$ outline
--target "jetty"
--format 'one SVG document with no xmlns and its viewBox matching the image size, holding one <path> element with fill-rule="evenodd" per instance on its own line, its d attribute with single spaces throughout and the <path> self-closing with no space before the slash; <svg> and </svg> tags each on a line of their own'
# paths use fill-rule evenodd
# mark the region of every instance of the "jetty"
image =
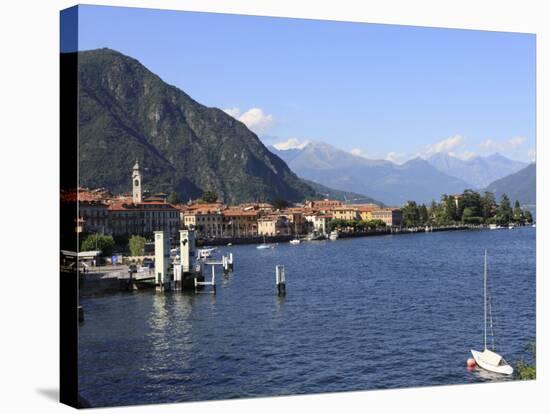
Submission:
<svg viewBox="0 0 550 414">
<path fill-rule="evenodd" d="M 79 292 L 81 296 L 90 296 L 123 291 L 133 291 L 147 289 L 154 289 L 158 292 L 180 292 L 186 290 L 197 292 L 209 286 L 214 288 L 210 290 L 215 293 L 216 271 L 218 266 L 226 277 L 233 271 L 234 263 L 233 254 L 224 255 L 219 258 L 202 257 L 197 253 L 195 234 L 194 230 L 179 230 L 179 261 L 171 256 L 169 235 L 164 231 L 154 231 L 154 265 L 146 267 L 132 263 L 128 265 L 115 264 L 108 266 L 87 266 L 85 271 L 79 272 Z"/>
</svg>

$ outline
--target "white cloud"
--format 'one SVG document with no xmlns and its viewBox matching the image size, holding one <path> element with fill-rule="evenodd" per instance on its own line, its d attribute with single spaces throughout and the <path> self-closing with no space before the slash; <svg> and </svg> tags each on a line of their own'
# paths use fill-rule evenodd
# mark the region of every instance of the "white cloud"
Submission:
<svg viewBox="0 0 550 414">
<path fill-rule="evenodd" d="M 368 158 L 368 154 L 366 151 L 359 148 L 355 148 L 350 151 L 350 152 L 352 155 L 359 156 L 364 158 Z"/>
<path fill-rule="evenodd" d="M 238 119 L 239 116 L 241 112 L 239 108 L 230 108 L 222 110 L 229 115 L 237 119 Z"/>
<path fill-rule="evenodd" d="M 534 148 L 530 148 L 527 153 L 529 158 L 532 162 L 535 162 L 536 160 L 536 149 Z"/>
<path fill-rule="evenodd" d="M 306 140 L 300 141 L 299 139 L 295 138 L 289 138 L 288 140 L 274 144 L 273 146 L 279 150 L 300 149 L 304 148 L 307 145 L 312 142 L 310 140 Z"/>
<path fill-rule="evenodd" d="M 261 108 L 254 107 L 242 113 L 239 108 L 232 108 L 224 109 L 224 112 L 242 122 L 250 129 L 256 133 L 259 134 L 263 133 L 270 129 L 275 123 L 273 115 L 269 114 L 265 114 Z"/>
<path fill-rule="evenodd" d="M 453 150 L 464 145 L 464 138 L 460 135 L 457 135 L 450 137 L 433 144 L 426 146 L 420 155 L 425 158 L 427 158 L 432 155 L 436 153 L 449 153 Z"/>
<path fill-rule="evenodd" d="M 517 136 L 519 137 L 515 137 L 505 140 L 499 141 L 495 141 L 491 139 L 488 139 L 482 142 L 479 146 L 487 150 L 492 150 L 501 151 L 512 150 L 517 148 L 523 144 L 526 140 L 526 138 L 522 136 Z"/>
</svg>

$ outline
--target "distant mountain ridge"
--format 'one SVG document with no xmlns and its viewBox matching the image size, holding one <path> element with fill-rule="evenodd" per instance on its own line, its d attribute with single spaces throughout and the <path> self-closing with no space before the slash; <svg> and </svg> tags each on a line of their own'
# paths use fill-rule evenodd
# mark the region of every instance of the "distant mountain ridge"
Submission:
<svg viewBox="0 0 550 414">
<path fill-rule="evenodd" d="M 137 158 L 142 166 L 144 189 L 165 192 L 176 191 L 181 199 L 198 198 L 204 190 L 213 190 L 228 203 L 235 203 L 245 201 L 283 199 L 298 201 L 318 196 L 315 190 L 296 176 L 280 158 L 272 154 L 245 125 L 217 108 L 209 108 L 197 102 L 180 89 L 167 84 L 136 60 L 110 49 L 79 52 L 79 148 L 80 186 L 105 187 L 118 193 L 131 189 L 131 168 Z"/>
<path fill-rule="evenodd" d="M 410 200 L 427 203 L 433 200 L 439 200 L 442 194 L 459 193 L 472 186 L 460 179 L 441 172 L 425 160 L 416 158 L 401 165 L 398 165 L 386 160 L 373 160 L 354 155 L 325 143 L 313 142 L 301 149 L 279 150 L 274 147 L 268 147 L 272 152 L 281 157 L 298 176 L 317 182 L 332 188 L 368 195 L 389 205 L 401 205 Z"/>
<path fill-rule="evenodd" d="M 484 190 L 489 191 L 494 193 L 498 201 L 504 192 L 509 197 L 513 204 L 514 200 L 519 200 L 521 204 L 533 205 L 536 204 L 536 164 L 533 163 L 515 173 L 507 176 L 495 181 L 487 186 Z"/>
<path fill-rule="evenodd" d="M 496 153 L 486 157 L 477 156 L 470 159 L 464 160 L 445 153 L 439 152 L 426 159 L 429 163 L 440 171 L 445 173 L 451 176 L 459 178 L 468 183 L 474 188 L 484 188 L 492 182 L 498 179 L 514 173 L 526 167 L 528 163 L 508 159 L 500 154 Z"/>
<path fill-rule="evenodd" d="M 324 186 L 324 185 L 305 179 L 302 180 L 312 187 L 315 191 L 325 198 L 333 200 L 337 200 L 341 201 L 345 203 L 354 204 L 370 204 L 368 203 L 376 204 L 382 207 L 386 205 L 382 202 L 365 195 L 347 191 L 338 190 Z"/>
</svg>

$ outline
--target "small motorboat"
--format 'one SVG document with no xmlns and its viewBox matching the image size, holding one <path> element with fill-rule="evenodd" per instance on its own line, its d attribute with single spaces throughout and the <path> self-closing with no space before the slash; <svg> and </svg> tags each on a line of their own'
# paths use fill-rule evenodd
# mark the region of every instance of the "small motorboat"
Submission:
<svg viewBox="0 0 550 414">
<path fill-rule="evenodd" d="M 293 245 L 297 245 L 300 244 L 301 240 L 300 242 L 300 239 L 296 238 L 291 240 L 290 241 L 289 243 Z"/>
<path fill-rule="evenodd" d="M 197 251 L 199 259 L 205 259 L 211 257 L 214 251 L 215 253 L 216 249 L 217 248 L 204 248 Z"/>
</svg>

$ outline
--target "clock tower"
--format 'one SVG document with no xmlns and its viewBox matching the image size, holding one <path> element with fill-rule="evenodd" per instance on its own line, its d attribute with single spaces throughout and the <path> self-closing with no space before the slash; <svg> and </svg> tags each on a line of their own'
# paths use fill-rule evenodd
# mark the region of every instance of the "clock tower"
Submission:
<svg viewBox="0 0 550 414">
<path fill-rule="evenodd" d="M 137 159 L 136 162 L 133 168 L 132 176 L 133 192 L 133 203 L 136 204 L 142 203 L 142 199 L 141 176 L 139 164 Z"/>
</svg>

